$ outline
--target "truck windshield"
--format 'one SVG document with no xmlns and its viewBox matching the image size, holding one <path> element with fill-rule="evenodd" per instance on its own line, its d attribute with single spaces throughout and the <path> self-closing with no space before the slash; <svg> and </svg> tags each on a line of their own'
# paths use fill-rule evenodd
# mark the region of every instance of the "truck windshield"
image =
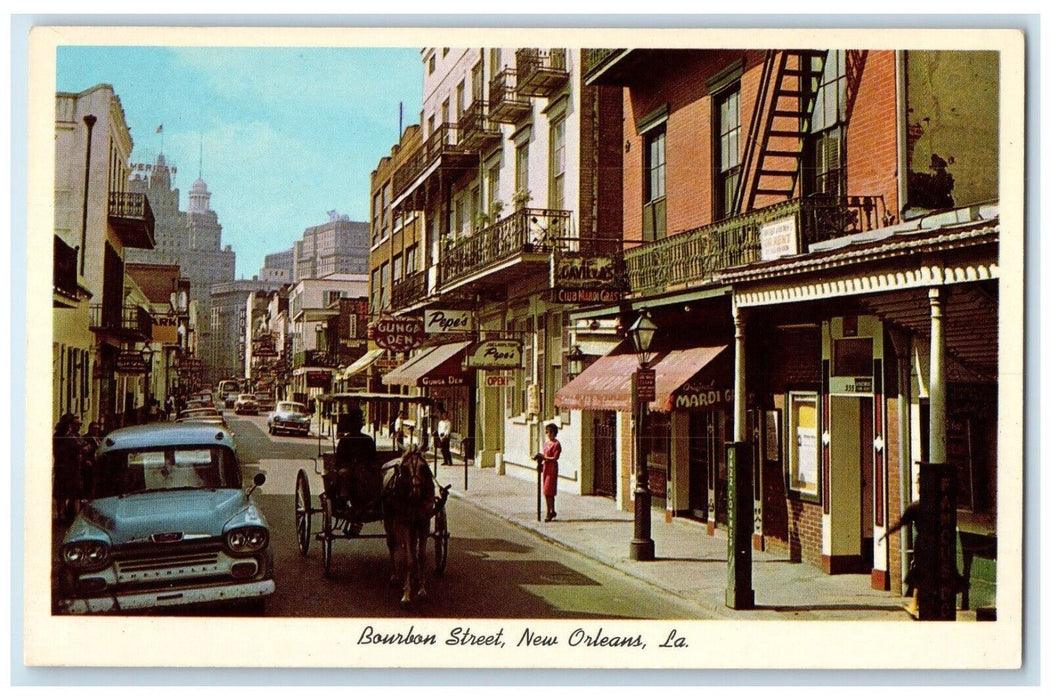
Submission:
<svg viewBox="0 0 1051 700">
<path fill-rule="evenodd" d="M 227 448 L 213 446 L 189 446 L 185 447 L 162 447 L 137 450 L 116 451 L 105 454 L 98 464 L 94 497 L 99 498 L 138 492 L 194 488 L 241 488 L 241 480 L 235 457 Z"/>
</svg>

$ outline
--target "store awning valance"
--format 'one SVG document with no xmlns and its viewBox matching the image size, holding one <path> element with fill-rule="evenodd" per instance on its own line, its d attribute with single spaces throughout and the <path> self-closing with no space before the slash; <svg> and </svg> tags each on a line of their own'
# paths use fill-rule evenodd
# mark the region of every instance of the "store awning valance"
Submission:
<svg viewBox="0 0 1051 700">
<path fill-rule="evenodd" d="M 656 373 L 656 399 L 647 406 L 651 411 L 666 412 L 676 409 L 715 408 L 725 406 L 728 399 L 733 401 L 729 391 L 732 386 L 732 377 L 727 344 L 666 351 L 658 354 L 652 366 Z M 638 359 L 626 344 L 622 344 L 611 353 L 601 357 L 556 393 L 555 404 L 562 408 L 587 410 L 632 411 L 631 386 L 632 375 L 638 368 Z"/>
<path fill-rule="evenodd" d="M 419 387 L 438 386 L 464 386 L 470 383 L 469 375 L 463 371 L 461 366 L 466 349 L 472 344 L 468 341 L 433 346 L 425 349 L 382 377 L 383 383 L 389 386 L 395 385 Z"/>
<path fill-rule="evenodd" d="M 374 364 L 379 358 L 383 356 L 386 351 L 383 349 L 375 349 L 367 352 L 345 369 L 342 376 L 344 379 L 349 378 L 366 370 Z"/>
</svg>

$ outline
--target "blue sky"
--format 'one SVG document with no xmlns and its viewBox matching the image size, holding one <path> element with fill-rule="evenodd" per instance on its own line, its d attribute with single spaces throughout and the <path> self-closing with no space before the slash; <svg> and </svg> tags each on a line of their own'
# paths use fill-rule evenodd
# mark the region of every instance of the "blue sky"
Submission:
<svg viewBox="0 0 1051 700">
<path fill-rule="evenodd" d="M 100 83 L 110 83 L 120 98 L 134 142 L 133 162 L 154 162 L 162 147 L 169 164 L 177 167 L 176 181 L 184 211 L 187 191 L 201 173 L 212 195 L 211 203 L 223 228 L 221 240 L 235 250 L 237 278 L 257 275 L 266 254 L 288 249 L 306 228 L 326 221 L 328 210 L 336 210 L 356 221 L 368 221 L 370 173 L 398 139 L 399 101 L 404 105 L 403 125 L 418 122 L 421 107 L 422 75 L 419 48 L 220 48 L 63 46 L 58 48 L 56 90 L 76 93 Z"/>
</svg>

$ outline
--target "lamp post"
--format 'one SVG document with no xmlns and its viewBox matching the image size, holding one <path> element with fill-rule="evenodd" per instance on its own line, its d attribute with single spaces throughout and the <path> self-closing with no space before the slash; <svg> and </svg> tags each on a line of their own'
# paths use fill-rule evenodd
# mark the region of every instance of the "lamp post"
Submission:
<svg viewBox="0 0 1051 700">
<path fill-rule="evenodd" d="M 154 351 L 147 343 L 141 351 L 140 355 L 143 361 L 145 369 L 144 413 L 143 422 L 149 422 L 151 415 L 151 395 L 150 384 L 151 378 L 152 362 Z"/>
<path fill-rule="evenodd" d="M 652 340 L 657 327 L 644 309 L 628 331 L 639 361 L 639 368 L 633 377 L 632 396 L 636 411 L 636 453 L 637 457 L 636 484 L 634 495 L 634 536 L 630 545 L 629 558 L 638 561 L 650 561 L 654 559 L 654 543 L 651 537 L 651 494 L 648 483 L 648 469 L 644 430 L 648 402 L 655 399 L 654 372 L 648 367 L 652 357 L 651 348 Z"/>
<path fill-rule="evenodd" d="M 567 373 L 570 379 L 572 379 L 581 374 L 584 354 L 579 345 L 573 344 L 567 353 L 566 358 L 568 364 L 567 369 Z"/>
</svg>

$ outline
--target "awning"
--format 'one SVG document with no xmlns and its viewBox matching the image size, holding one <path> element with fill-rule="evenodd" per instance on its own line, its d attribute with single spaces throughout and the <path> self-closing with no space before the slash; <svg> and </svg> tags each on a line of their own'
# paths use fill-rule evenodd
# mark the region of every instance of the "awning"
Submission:
<svg viewBox="0 0 1051 700">
<path fill-rule="evenodd" d="M 344 379 L 349 378 L 366 370 L 374 364 L 386 351 L 381 348 L 368 351 L 345 369 L 342 375 Z"/>
<path fill-rule="evenodd" d="M 656 399 L 647 405 L 650 411 L 667 412 L 675 409 L 716 408 L 727 407 L 732 400 L 732 375 L 726 345 L 664 351 L 659 354 L 652 366 L 656 373 Z M 556 392 L 555 405 L 562 408 L 587 410 L 632 411 L 631 379 L 638 366 L 637 356 L 622 343 L 617 349 L 597 360 L 570 382 Z"/>
<path fill-rule="evenodd" d="M 466 349 L 471 345 L 470 340 L 434 346 L 425 349 L 383 377 L 382 382 L 387 385 L 396 385 L 418 387 L 441 386 L 465 386 L 470 384 L 469 375 L 463 372 L 461 366 Z"/>
</svg>

